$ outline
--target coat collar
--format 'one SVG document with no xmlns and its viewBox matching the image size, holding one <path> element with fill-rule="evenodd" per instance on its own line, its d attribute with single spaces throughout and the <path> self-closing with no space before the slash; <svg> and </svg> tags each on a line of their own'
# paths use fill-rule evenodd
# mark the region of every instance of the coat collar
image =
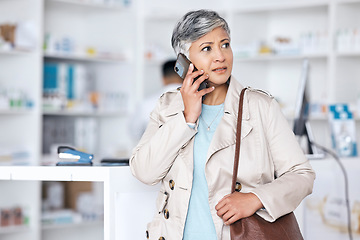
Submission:
<svg viewBox="0 0 360 240">
<path fill-rule="evenodd" d="M 237 121 L 239 102 L 239 100 L 241 91 L 244 87 L 232 76 L 230 80 L 230 82 L 224 105 L 224 112 L 229 114 L 232 116 L 236 117 L 236 121 Z M 249 112 L 248 101 L 245 93 L 244 101 L 243 112 L 242 120 L 249 120 L 250 117 Z"/>
<path fill-rule="evenodd" d="M 237 120 L 238 112 L 238 105 L 239 101 L 240 93 L 243 88 L 243 86 L 233 77 L 231 77 L 227 94 L 224 104 L 224 112 L 236 118 Z M 174 90 L 174 91 L 178 91 L 175 98 L 164 111 L 165 116 L 169 116 L 174 115 L 182 111 L 184 111 L 184 107 L 182 99 L 181 94 L 178 90 Z M 243 110 L 243 115 L 242 119 L 247 120 L 250 118 L 247 98 L 245 97 L 244 105 Z"/>
<path fill-rule="evenodd" d="M 218 126 L 213 138 L 209 148 L 207 159 L 208 159 L 216 152 L 222 149 L 235 144 L 236 140 L 236 133 L 238 113 L 239 101 L 241 91 L 244 87 L 233 77 L 231 77 L 227 95 L 225 99 L 224 106 L 224 115 Z M 252 129 L 252 127 L 250 123 L 249 104 L 247 96 L 247 93 L 245 93 L 243 105 L 243 109 L 241 139 L 245 138 L 249 134 Z"/>
<path fill-rule="evenodd" d="M 231 145 L 235 144 L 236 138 L 236 132 L 238 112 L 240 94 L 243 87 L 234 77 L 231 77 L 227 94 L 225 99 L 224 106 L 224 115 L 218 126 L 211 143 L 209 147 L 208 155 L 208 159 L 216 152 Z M 177 92 L 175 97 L 163 111 L 163 112 L 166 117 L 174 115 L 184 111 L 184 107 L 180 91 L 175 90 Z M 249 122 L 250 118 L 249 109 L 249 104 L 247 96 L 247 93 L 245 93 L 243 105 L 242 128 L 241 137 L 242 139 L 248 135 L 252 129 L 252 127 Z"/>
</svg>

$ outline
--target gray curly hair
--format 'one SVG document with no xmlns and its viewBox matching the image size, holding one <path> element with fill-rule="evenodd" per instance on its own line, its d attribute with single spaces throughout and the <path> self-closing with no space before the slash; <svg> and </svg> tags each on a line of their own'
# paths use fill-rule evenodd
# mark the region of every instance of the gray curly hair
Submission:
<svg viewBox="0 0 360 240">
<path fill-rule="evenodd" d="M 222 27 L 227 33 L 230 38 L 230 30 L 226 21 L 215 11 L 207 10 L 201 9 L 203 10 L 191 11 L 187 13 L 179 20 L 174 29 L 172 34 L 171 43 L 174 50 L 176 54 L 182 53 L 189 57 L 189 49 L 192 43 L 213 30 L 218 27 Z"/>
</svg>

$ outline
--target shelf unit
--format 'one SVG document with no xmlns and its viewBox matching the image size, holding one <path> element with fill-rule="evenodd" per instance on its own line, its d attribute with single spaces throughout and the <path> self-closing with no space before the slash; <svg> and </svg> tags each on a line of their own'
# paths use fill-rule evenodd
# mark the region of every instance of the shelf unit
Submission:
<svg viewBox="0 0 360 240">
<path fill-rule="evenodd" d="M 2 50 L 0 43 L 0 92 L 16 89 L 27 91 L 32 101 L 32 108 L 0 108 L 0 150 L 23 148 L 29 151 L 29 165 L 38 165 L 42 163 L 44 149 L 42 149 L 43 136 L 43 124 L 47 117 L 65 119 L 92 119 L 96 122 L 98 143 L 96 149 L 91 149 L 95 155 L 95 162 L 99 162 L 102 157 L 117 157 L 116 153 L 127 157 L 132 146 L 127 142 L 126 119 L 133 101 L 134 82 L 136 78 L 134 65 L 135 33 L 134 29 L 135 21 L 133 4 L 128 1 L 112 1 L 118 4 L 103 4 L 72 0 L 0 0 L 0 24 L 8 23 L 15 24 L 25 21 L 31 22 L 36 28 L 36 47 L 32 49 L 22 49 Z M 122 109 L 100 109 L 88 111 L 48 111 L 43 109 L 43 66 L 48 63 L 80 64 L 89 68 L 94 75 L 94 81 L 93 90 L 103 93 L 110 91 L 123 93 L 121 101 Z M 29 226 L 0 228 L 0 238 L 5 240 L 22 239 L 36 240 L 45 239 L 59 239 L 63 234 L 63 229 L 68 229 L 66 239 L 78 239 L 85 231 L 89 233 L 86 239 L 100 239 L 103 231 L 103 226 L 97 223 L 92 224 L 68 225 L 62 229 L 41 226 L 41 199 L 42 185 L 41 181 L 0 181 L 0 188 L 7 193 L 0 198 L 0 208 L 5 207 L 21 206 L 29 209 Z M 85 49 L 75 53 L 49 52 L 43 50 L 45 34 L 50 32 L 55 35 L 73 37 L 79 45 L 84 45 Z"/>
<path fill-rule="evenodd" d="M 58 37 L 69 38 L 74 42 L 75 50 L 70 52 L 64 51 L 54 51 L 49 48 L 44 51 L 44 62 L 50 63 L 80 64 L 86 68 L 88 76 L 85 84 L 94 86 L 91 90 L 97 92 L 100 97 L 104 98 L 108 95 L 121 94 L 121 98 L 117 103 L 118 109 L 107 109 L 102 105 L 97 109 L 86 109 L 82 110 L 64 109 L 57 111 L 50 110 L 43 111 L 43 117 L 65 117 L 75 120 L 80 117 L 90 118 L 95 117 L 99 135 L 96 136 L 98 145 L 95 149 L 85 149 L 88 151 L 94 153 L 98 160 L 104 157 L 115 157 L 114 149 L 122 145 L 126 145 L 125 138 L 114 138 L 114 134 L 121 135 L 127 134 L 124 116 L 128 113 L 131 102 L 134 83 L 133 66 L 134 45 L 135 33 L 127 22 L 134 21 L 132 8 L 119 4 L 104 4 L 65 0 L 47 0 L 45 6 L 45 20 L 44 33 L 49 34 L 54 38 Z M 97 51 L 89 53 L 87 49 L 97 48 Z M 84 146 L 74 146 L 80 148 Z"/>
<path fill-rule="evenodd" d="M 99 162 L 102 157 L 119 157 L 115 154 L 123 154 L 121 157 L 128 157 L 130 145 L 126 142 L 126 117 L 129 111 L 129 106 L 133 100 L 131 95 L 135 78 L 132 74 L 134 69 L 133 65 L 134 33 L 126 21 L 133 21 L 133 8 L 126 6 L 79 2 L 64 0 L 50 0 L 45 2 L 45 19 L 44 34 L 50 34 L 54 36 L 70 36 L 82 52 L 77 49 L 73 52 L 50 52 L 45 50 L 43 57 L 45 63 L 78 64 L 85 67 L 89 72 L 85 84 L 94 86 L 92 90 L 103 96 L 107 93 L 121 93 L 124 97 L 117 105 L 122 108 L 112 109 L 107 109 L 103 107 L 80 109 L 43 110 L 42 115 L 45 124 L 53 121 L 58 123 L 65 121 L 65 128 L 69 128 L 78 122 L 93 122 L 90 126 L 95 127 L 94 140 L 91 145 L 78 146 L 74 139 L 68 143 L 88 152 L 94 153 L 95 157 L 94 162 Z M 47 239 L 59 239 L 65 227 L 68 233 L 62 236 L 69 239 L 75 239 L 80 236 L 85 238 L 84 231 L 87 239 L 100 239 L 103 231 L 103 225 L 99 224 L 74 224 L 42 227 L 42 236 Z M 90 51 L 85 48 L 92 49 L 96 47 L 98 51 Z M 47 153 L 45 149 L 43 143 L 43 152 Z"/>
<path fill-rule="evenodd" d="M 41 43 L 42 36 L 41 27 L 43 21 L 43 17 L 42 10 L 43 2 L 36 0 L 18 0 L 14 1 L 4 0 L 0 0 L 0 24 L 27 21 L 31 22 L 36 28 L 34 35 L 38 42 L 35 48 L 27 51 L 17 49 L 9 51 L 3 50 L 0 51 L 0 90 L 1 94 L 5 91 L 21 91 L 27 94 L 31 99 L 34 105 L 30 108 L 2 108 L 0 111 L 0 152 L 9 150 L 14 151 L 27 151 L 29 164 L 34 165 L 38 163 L 41 156 L 41 126 L 42 122 L 41 109 L 42 58 Z M 0 189 L 4 193 L 0 199 L 0 208 L 11 208 L 20 206 L 28 210 L 29 222 L 27 226 L 12 227 L 0 229 L 0 238 L 5 240 L 16 239 L 40 240 L 40 236 L 38 219 L 40 219 L 41 200 L 41 185 L 38 181 L 16 182 L 0 181 Z"/>
<path fill-rule="evenodd" d="M 0 109 L 0 148 L 19 147 L 25 146 L 30 153 L 29 165 L 38 165 L 42 160 L 43 126 L 47 119 L 73 120 L 81 118 L 94 119 L 98 128 L 97 146 L 94 150 L 97 162 L 103 157 L 119 154 L 126 157 L 134 144 L 129 139 L 127 127 L 127 117 L 136 104 L 152 93 L 157 92 L 161 85 L 160 65 L 168 58 L 176 58 L 170 44 L 171 33 L 176 22 L 184 13 L 190 10 L 204 8 L 204 2 L 185 0 L 173 7 L 174 2 L 163 0 L 146 1 L 142 0 L 123 1 L 128 5 L 101 5 L 87 1 L 67 0 L 0 0 L 0 23 L 30 20 L 37 26 L 37 48 L 29 50 L 0 50 L 0 93 L 2 88 L 6 89 L 19 88 L 28 90 L 34 106 L 29 109 Z M 349 102 L 353 109 L 359 108 L 355 104 L 360 94 L 360 49 L 341 51 L 337 48 L 338 40 L 337 34 L 339 30 L 360 28 L 360 0 L 306 0 L 302 1 L 270 0 L 226 0 L 222 2 L 211 0 L 206 2 L 206 8 L 216 10 L 227 19 L 231 29 L 232 45 L 235 54 L 233 75 L 244 85 L 267 90 L 277 98 L 288 114 L 291 122 L 303 58 L 308 58 L 311 64 L 310 83 L 310 96 L 312 101 L 321 104 L 340 102 Z M 126 99 L 125 108 L 117 111 L 107 111 L 43 110 L 42 88 L 43 82 L 43 67 L 45 63 L 82 64 L 95 73 L 94 87 L 99 93 L 114 90 L 123 92 Z M 23 231 L 0 229 L 0 238 L 6 240 L 21 239 L 38 240 L 42 239 L 40 216 L 41 183 L 37 181 L 23 182 L 14 183 L 10 182 L 0 182 L 0 188 L 10 193 L 0 199 L 0 207 L 14 202 L 23 206 L 30 206 L 30 226 Z M 244 57 L 236 56 L 238 47 L 249 43 L 262 41 L 271 42 L 276 36 L 299 39 L 300 35 L 309 32 L 326 32 L 328 47 L 318 52 L 287 55 L 259 55 Z M 99 54 L 88 53 L 84 50 L 80 53 L 43 52 L 44 36 L 50 32 L 56 37 L 71 36 L 79 46 L 94 47 L 100 50 Z M 310 118 L 316 140 L 325 145 L 330 146 L 330 138 L 325 115 Z M 25 189 L 25 193 L 30 198 L 23 199 L 12 189 Z M 52 229 L 47 229 L 46 237 L 59 234 Z M 359 112 L 356 118 L 356 125 L 360 125 Z M 360 142 L 360 130 L 356 139 Z"/>
<path fill-rule="evenodd" d="M 40 141 L 39 134 L 41 126 L 41 97 L 42 65 L 42 58 L 41 43 L 42 35 L 39 26 L 35 35 L 39 42 L 36 48 L 28 51 L 14 50 L 8 51 L 0 50 L 0 63 L 1 67 L 0 76 L 0 91 L 11 91 L 14 89 L 18 89 L 27 93 L 33 102 L 32 108 L 20 108 L 16 107 L 0 109 L 0 131 L 4 137 L 0 138 L 0 150 L 3 146 L 10 147 L 17 147 L 17 145 L 29 145 L 31 159 L 29 161 L 30 164 L 36 164 L 41 155 Z M 27 20 L 33 22 L 33 25 L 40 26 L 43 21 L 41 9 L 42 5 L 41 1 L 34 0 L 26 1 L 21 0 L 13 1 L 2 0 L 0 3 L 0 23 L 12 23 Z M 29 11 L 23 12 L 18 9 L 20 7 Z M 26 120 L 27 124 L 23 124 Z"/>
</svg>

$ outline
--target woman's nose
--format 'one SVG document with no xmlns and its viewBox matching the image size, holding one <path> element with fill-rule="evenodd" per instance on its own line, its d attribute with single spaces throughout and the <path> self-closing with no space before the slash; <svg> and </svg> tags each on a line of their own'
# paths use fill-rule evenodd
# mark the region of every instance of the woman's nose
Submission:
<svg viewBox="0 0 360 240">
<path fill-rule="evenodd" d="M 221 62 L 225 61 L 225 56 L 221 49 L 216 49 L 218 50 L 214 51 L 214 61 L 217 62 Z"/>
</svg>

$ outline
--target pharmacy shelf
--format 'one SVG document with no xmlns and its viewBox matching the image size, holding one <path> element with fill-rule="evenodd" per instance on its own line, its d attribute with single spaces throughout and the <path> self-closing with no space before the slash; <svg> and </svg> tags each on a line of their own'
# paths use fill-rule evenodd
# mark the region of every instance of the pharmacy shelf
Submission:
<svg viewBox="0 0 360 240">
<path fill-rule="evenodd" d="M 16 49 L 12 50 L 0 50 L 0 55 L 8 55 L 12 56 L 23 55 L 28 55 L 35 52 L 34 50 L 19 50 Z"/>
<path fill-rule="evenodd" d="M 143 9 L 142 17 L 146 21 L 152 20 L 157 21 L 170 21 L 174 23 L 182 17 L 184 13 L 188 12 L 190 8 L 191 9 L 199 9 L 204 8 L 204 2 L 200 1 L 181 2 L 174 7 L 174 3 L 170 1 L 163 0 L 149 1 L 143 0 L 139 3 Z M 222 15 L 226 14 L 232 8 L 231 4 L 229 4 L 229 0 L 225 0 L 220 4 L 216 1 L 206 1 L 206 9 L 214 9 Z"/>
<path fill-rule="evenodd" d="M 305 55 L 307 54 L 301 55 L 276 55 L 271 54 L 267 55 L 259 55 L 251 57 L 236 57 L 234 58 L 235 62 L 250 62 L 255 61 L 253 62 L 260 61 L 272 61 L 297 60 L 301 60 L 306 58 L 311 59 L 324 59 L 324 60 L 329 56 L 326 54 L 313 54 Z"/>
<path fill-rule="evenodd" d="M 68 5 L 78 7 L 87 8 L 92 9 L 93 8 L 97 10 L 100 9 L 115 11 L 118 11 L 126 9 L 125 8 L 123 5 L 114 3 L 101 3 L 94 1 L 89 1 L 71 0 L 48 0 L 45 2 L 52 4 L 57 4 Z"/>
<path fill-rule="evenodd" d="M 328 114 L 324 113 L 321 113 L 317 114 L 312 114 L 307 118 L 311 121 L 328 121 L 329 119 Z M 285 116 L 289 121 L 293 121 L 295 118 L 293 114 L 286 114 Z M 360 116 L 355 116 L 353 121 L 360 122 Z"/>
<path fill-rule="evenodd" d="M 0 110 L 0 116 L 3 115 L 22 115 L 34 113 L 34 110 L 32 109 L 17 109 L 19 110 L 13 109 L 15 110 Z"/>
<path fill-rule="evenodd" d="M 86 117 L 116 117 L 123 116 L 127 114 L 127 112 L 123 111 L 96 111 L 92 112 L 84 111 L 73 111 L 69 110 L 55 111 L 45 110 L 47 111 L 43 111 L 43 115 L 48 116 L 63 116 Z"/>
<path fill-rule="evenodd" d="M 157 66 L 161 64 L 162 64 L 169 59 L 173 58 L 175 61 L 176 57 L 177 56 L 169 56 L 168 58 L 164 59 L 147 59 L 145 60 L 145 64 L 149 66 Z"/>
<path fill-rule="evenodd" d="M 328 119 L 327 115 L 320 114 L 318 115 L 314 115 L 309 117 L 308 120 L 311 121 L 327 121 Z M 295 118 L 293 114 L 288 114 L 284 116 L 286 117 L 286 119 L 291 122 L 295 120 Z"/>
<path fill-rule="evenodd" d="M 238 1 L 233 8 L 232 11 L 236 13 L 262 12 L 271 11 L 288 10 L 295 9 L 299 9 L 319 7 L 328 7 L 328 4 L 332 1 L 328 0 L 319 0 L 315 1 L 311 0 L 299 1 L 283 1 L 248 1 L 247 2 L 243 1 Z"/>
<path fill-rule="evenodd" d="M 145 14 L 144 19 L 148 20 L 149 21 L 170 21 L 174 22 L 182 17 L 182 15 L 181 13 L 185 11 L 174 11 L 174 12 L 157 9 L 156 11 L 149 12 Z"/>
<path fill-rule="evenodd" d="M 348 51 L 350 52 L 340 52 L 336 53 L 336 56 L 339 57 L 360 57 L 360 51 L 350 51 L 352 52 Z"/>
<path fill-rule="evenodd" d="M 104 223 L 104 221 L 96 220 L 92 221 L 84 221 L 77 223 L 73 223 L 55 224 L 43 224 L 42 226 L 42 230 L 47 231 L 52 230 L 63 229 L 65 230 L 69 228 L 86 227 L 91 227 L 101 225 L 105 224 Z"/>
<path fill-rule="evenodd" d="M 360 0 L 337 0 L 336 2 L 339 4 L 349 4 L 356 3 L 360 3 Z"/>
<path fill-rule="evenodd" d="M 19 233 L 26 232 L 30 231 L 30 227 L 26 225 L 22 225 L 20 226 L 12 226 L 4 227 L 0 227 L 0 235 L 6 234 Z"/>
<path fill-rule="evenodd" d="M 17 227 L 5 228 L 0 228 L 0 240 L 18 240 L 22 239 L 37 240 L 47 239 L 51 240 L 60 239 L 64 230 L 54 230 L 61 226 L 41 227 L 41 183 L 34 177 L 38 175 L 39 179 L 53 181 L 69 181 L 74 180 L 103 182 L 105 187 L 104 192 L 112 191 L 112 186 L 118 184 L 110 184 L 110 172 L 115 171 L 114 176 L 131 176 L 128 169 L 125 174 L 121 168 L 118 173 L 114 167 L 105 169 L 104 167 L 81 168 L 82 172 L 76 167 L 72 168 L 50 166 L 44 168 L 32 166 L 41 164 L 43 121 L 49 115 L 97 118 L 99 149 L 101 145 L 112 146 L 122 146 L 127 140 L 126 136 L 120 139 L 114 135 L 123 135 L 124 124 L 120 124 L 127 113 L 123 111 L 87 113 L 81 112 L 62 112 L 58 113 L 43 111 L 42 107 L 43 73 L 43 67 L 45 62 L 86 65 L 91 71 L 89 79 L 97 79 L 91 91 L 104 92 L 113 90 L 119 92 L 123 89 L 128 90 L 136 77 L 129 74 L 130 70 L 137 72 L 132 67 L 133 62 L 135 32 L 136 18 L 132 11 L 135 7 L 134 1 L 120 0 L 22 0 L 0 0 L 0 13 L 1 23 L 9 22 L 16 24 L 29 21 L 35 29 L 36 48 L 29 50 L 16 49 L 6 50 L 4 45 L 0 52 L 0 80 L 1 90 L 26 89 L 26 95 L 30 97 L 34 105 L 31 109 L 0 110 L 0 131 L 3 137 L 0 143 L 0 147 L 4 148 L 8 146 L 27 149 L 31 155 L 30 166 L 0 166 L 1 191 L 8 193 L 1 196 L 1 202 L 3 206 L 9 206 L 13 203 L 19 202 L 25 206 L 31 206 L 28 215 L 32 222 L 28 228 Z M 114 216 L 112 212 L 115 208 L 112 199 L 115 193 L 106 195 L 109 200 L 106 205 L 104 222 L 99 223 L 62 226 L 71 239 L 80 239 L 84 231 L 95 229 L 96 234 L 104 232 L 104 238 L 97 238 L 98 234 L 84 238 L 91 240 L 98 239 L 114 240 L 115 227 L 113 223 Z M 43 49 L 45 36 L 48 32 L 56 37 L 72 36 L 78 46 L 84 47 L 91 46 L 97 49 L 96 55 L 90 56 L 83 49 L 82 56 L 44 53 Z M 11 161 L 3 161 L 2 164 L 11 164 Z M 84 226 L 79 232 L 76 228 Z M 25 181 L 8 181 L 21 179 Z M 35 181 L 28 181 L 24 178 L 32 179 Z M 106 4 L 111 2 L 120 4 Z M 32 171 L 33 177 L 28 173 Z M 126 178 L 123 182 L 128 182 Z"/>
<path fill-rule="evenodd" d="M 329 119 L 327 115 L 313 115 L 315 116 L 310 116 L 309 119 L 311 121 L 328 121 Z M 355 117 L 354 120 L 356 122 L 360 122 L 360 117 Z M 294 118 L 295 117 L 291 118 L 294 119 Z"/>
<path fill-rule="evenodd" d="M 121 63 L 128 62 L 128 60 L 124 57 L 108 57 L 88 56 L 82 56 L 66 54 L 53 54 L 45 53 L 44 56 L 46 59 L 59 60 L 78 61 L 87 62 L 106 63 Z"/>
</svg>

